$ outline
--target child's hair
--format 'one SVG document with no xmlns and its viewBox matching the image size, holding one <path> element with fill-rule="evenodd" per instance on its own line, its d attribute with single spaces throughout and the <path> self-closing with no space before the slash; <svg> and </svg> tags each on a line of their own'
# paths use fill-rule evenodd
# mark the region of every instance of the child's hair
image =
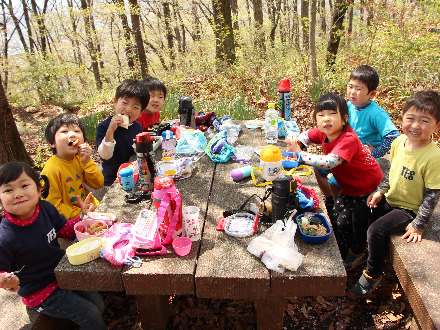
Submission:
<svg viewBox="0 0 440 330">
<path fill-rule="evenodd" d="M 5 164 L 0 167 L 0 186 L 11 182 L 17 180 L 20 175 L 24 172 L 27 175 L 34 181 L 36 185 L 38 190 L 41 190 L 41 194 L 43 198 L 47 198 L 49 191 L 49 181 L 47 176 L 43 175 L 39 177 L 32 167 L 28 163 L 22 162 L 10 162 Z M 44 180 L 44 184 L 42 187 L 40 180 Z"/>
<path fill-rule="evenodd" d="M 349 80 L 358 80 L 364 83 L 367 87 L 369 92 L 376 90 L 378 86 L 379 82 L 379 76 L 377 72 L 373 67 L 366 65 L 361 65 L 356 68 L 351 74 Z"/>
<path fill-rule="evenodd" d="M 436 92 L 432 90 L 423 90 L 417 92 L 410 96 L 405 104 L 402 113 L 402 117 L 410 108 L 414 107 L 418 110 L 429 114 L 433 116 L 437 124 L 440 122 L 440 95 Z"/>
<path fill-rule="evenodd" d="M 151 76 L 147 76 L 143 81 L 144 84 L 149 92 L 158 90 L 163 92 L 164 94 L 164 98 L 166 98 L 167 90 L 165 85 L 162 81 L 157 78 Z"/>
<path fill-rule="evenodd" d="M 330 93 L 322 96 L 318 99 L 315 105 L 315 108 L 313 112 L 313 118 L 316 120 L 317 113 L 324 110 L 333 110 L 338 111 L 343 119 L 345 120 L 345 116 L 348 115 L 348 109 L 346 101 L 343 97 L 337 94 Z"/>
<path fill-rule="evenodd" d="M 120 98 L 135 98 L 139 100 L 141 104 L 142 110 L 146 108 L 149 102 L 150 97 L 147 89 L 142 81 L 135 79 L 127 79 L 120 83 L 116 90 L 115 97 L 117 101 Z"/>
<path fill-rule="evenodd" d="M 76 115 L 67 113 L 63 113 L 50 120 L 45 130 L 45 136 L 47 141 L 51 144 L 55 144 L 55 136 L 57 131 L 64 125 L 68 127 L 76 125 L 80 128 L 83 134 L 84 140 L 85 141 L 87 140 L 85 131 L 84 126 L 82 122 Z M 56 154 L 56 148 L 52 148 L 53 154 Z"/>
</svg>

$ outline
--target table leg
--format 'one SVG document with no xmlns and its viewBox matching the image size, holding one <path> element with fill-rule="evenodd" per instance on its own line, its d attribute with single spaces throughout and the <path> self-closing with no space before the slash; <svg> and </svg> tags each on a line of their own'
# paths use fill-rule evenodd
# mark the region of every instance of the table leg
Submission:
<svg viewBox="0 0 440 330">
<path fill-rule="evenodd" d="M 170 309 L 169 302 L 169 295 L 157 295 L 153 296 L 149 295 L 136 295 L 136 299 L 140 322 L 141 320 L 142 329 L 146 330 L 149 329 L 166 329 L 167 324 L 169 316 Z"/>
<path fill-rule="evenodd" d="M 266 330 L 267 329 L 282 329 L 283 325 L 284 309 L 284 297 L 271 297 L 267 299 L 258 299 L 254 300 L 254 304 L 257 314 L 257 328 Z"/>
</svg>

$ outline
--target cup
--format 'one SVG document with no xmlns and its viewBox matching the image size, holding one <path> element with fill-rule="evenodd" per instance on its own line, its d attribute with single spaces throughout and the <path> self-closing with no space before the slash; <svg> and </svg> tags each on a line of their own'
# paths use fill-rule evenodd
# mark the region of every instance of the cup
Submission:
<svg viewBox="0 0 440 330">
<path fill-rule="evenodd" d="M 184 228 L 187 237 L 191 239 L 191 241 L 196 241 L 201 239 L 200 223 L 199 214 L 200 211 L 198 207 L 194 206 L 188 206 L 188 207 L 183 208 L 182 213 Z"/>
<path fill-rule="evenodd" d="M 121 179 L 122 188 L 125 190 L 129 190 L 133 189 L 134 185 L 134 179 L 133 170 L 129 167 L 124 167 L 126 168 L 122 168 L 119 172 L 119 175 Z"/>
</svg>

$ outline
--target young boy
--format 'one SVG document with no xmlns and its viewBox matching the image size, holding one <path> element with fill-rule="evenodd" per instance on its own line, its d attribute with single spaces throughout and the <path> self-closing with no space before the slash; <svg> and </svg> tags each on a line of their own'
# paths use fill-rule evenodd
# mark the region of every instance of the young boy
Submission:
<svg viewBox="0 0 440 330">
<path fill-rule="evenodd" d="M 366 203 L 355 211 L 353 218 L 354 237 L 350 253 L 344 261 L 345 270 L 353 269 L 367 260 L 367 266 L 357 283 L 351 291 L 356 295 L 362 297 L 368 295 L 378 286 L 382 279 L 382 266 L 390 236 L 395 233 L 406 232 L 401 238 L 414 243 L 422 241 L 422 234 L 439 200 L 440 190 L 440 150 L 431 139 L 432 134 L 440 129 L 440 95 L 433 91 L 426 90 L 417 92 L 408 99 L 402 111 L 402 129 L 404 134 L 399 137 L 392 143 L 390 157 L 391 166 L 388 173 L 383 179 L 376 191 L 369 196 Z M 370 217 L 378 218 L 368 229 L 368 221 Z M 368 251 L 364 246 L 368 240 Z"/>
<path fill-rule="evenodd" d="M 337 241 L 342 256 L 345 257 L 351 244 L 353 230 L 352 225 L 352 213 L 358 206 L 366 203 L 368 195 L 376 189 L 381 180 L 383 175 L 378 163 L 371 155 L 369 151 L 360 141 L 356 134 L 347 123 L 348 111 L 346 102 L 341 96 L 334 94 L 328 94 L 319 98 L 315 106 L 313 116 L 317 124 L 317 128 L 303 132 L 296 141 L 287 140 L 288 150 L 300 153 L 300 162 L 320 169 L 331 170 L 341 188 L 341 193 L 335 204 L 334 209 L 329 216 Z M 324 156 L 301 151 L 301 147 L 307 147 L 310 143 L 322 144 Z"/>
<path fill-rule="evenodd" d="M 162 109 L 165 101 L 167 90 L 163 82 L 156 78 L 150 76 L 142 80 L 148 91 L 150 96 L 150 100 L 147 106 L 136 120 L 141 124 L 143 131 L 145 131 L 151 126 L 159 122 L 160 118 L 160 112 Z"/>
<path fill-rule="evenodd" d="M 48 123 L 45 132 L 45 136 L 51 148 L 54 155 L 48 159 L 40 175 L 46 175 L 49 180 L 50 188 L 48 196 L 46 200 L 55 206 L 60 214 L 64 215 L 68 220 L 80 216 L 81 212 L 81 208 L 77 199 L 78 194 L 83 200 L 89 193 L 84 184 L 96 190 L 102 188 L 104 180 L 103 176 L 96 164 L 91 157 L 92 149 L 85 141 L 85 131 L 82 123 L 76 115 L 64 113 L 54 118 Z M 92 196 L 89 201 L 94 207 L 89 211 L 93 211 L 98 206 L 99 202 Z"/>
<path fill-rule="evenodd" d="M 390 149 L 392 141 L 399 136 L 398 130 L 391 120 L 388 113 L 376 104 L 372 99 L 376 94 L 379 81 L 379 77 L 377 71 L 369 65 L 361 65 L 354 70 L 351 74 L 347 86 L 348 123 L 356 133 L 363 144 L 368 146 L 372 156 L 377 160 L 387 154 Z M 327 185 L 327 175 L 330 173 L 323 171 L 319 171 L 319 173 L 315 170 L 318 183 L 326 198 L 326 205 L 330 211 L 334 202 L 339 195 L 340 190 L 334 177 L 330 177 Z"/>
<path fill-rule="evenodd" d="M 104 177 L 104 185 L 109 186 L 114 182 L 117 176 L 117 171 L 120 165 L 127 162 L 134 153 L 133 145 L 136 135 L 142 132 L 142 127 L 136 120 L 140 113 L 147 105 L 149 101 L 149 94 L 141 80 L 129 79 L 124 81 L 117 87 L 114 101 L 115 115 L 109 117 L 98 125 L 96 137 L 96 143 L 98 147 L 98 152 L 103 160 L 102 165 L 102 170 Z"/>
</svg>

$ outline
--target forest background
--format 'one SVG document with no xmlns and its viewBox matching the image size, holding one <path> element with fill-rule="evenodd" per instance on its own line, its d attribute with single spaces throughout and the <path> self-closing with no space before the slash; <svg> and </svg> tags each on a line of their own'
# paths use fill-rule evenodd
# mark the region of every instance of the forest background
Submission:
<svg viewBox="0 0 440 330">
<path fill-rule="evenodd" d="M 262 117 L 268 102 L 276 99 L 279 80 L 287 76 L 291 83 L 293 111 L 310 110 L 311 103 L 324 93 L 332 91 L 344 95 L 350 72 L 361 63 L 376 67 L 380 77 L 379 91 L 376 101 L 396 119 L 404 100 L 417 89 L 439 87 L 440 29 L 440 1 L 379 0 L 375 1 L 309 0 L 125 0 L 1 0 L 1 81 L 3 89 L 0 116 L 5 116 L 7 124 L 1 131 L 9 137 L 0 140 L 0 145 L 11 145 L 9 154 L 0 153 L 0 161 L 25 157 L 15 151 L 21 147 L 10 132 L 14 130 L 7 109 L 32 105 L 55 105 L 88 117 L 92 126 L 112 111 L 111 102 L 116 86 L 126 78 L 143 78 L 151 74 L 164 81 L 169 91 L 161 120 L 176 118 L 178 97 L 185 95 L 192 97 L 197 111 L 215 111 L 217 115 L 230 114 L 234 120 Z"/>
</svg>

